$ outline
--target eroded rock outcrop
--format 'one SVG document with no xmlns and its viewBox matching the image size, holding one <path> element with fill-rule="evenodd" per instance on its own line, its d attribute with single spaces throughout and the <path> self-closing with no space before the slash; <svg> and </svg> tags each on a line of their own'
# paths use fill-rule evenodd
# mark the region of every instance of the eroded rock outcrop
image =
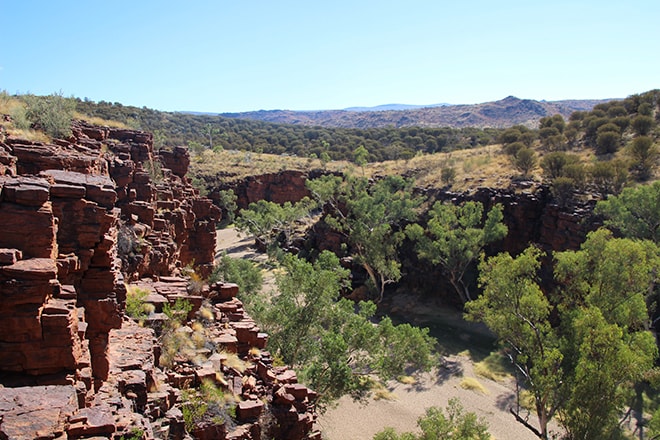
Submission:
<svg viewBox="0 0 660 440">
<path fill-rule="evenodd" d="M 270 201 L 281 204 L 288 202 L 296 202 L 305 197 L 311 197 L 311 194 L 305 185 L 306 179 L 311 178 L 318 177 L 319 173 L 314 173 L 313 177 L 307 173 L 294 170 L 286 170 L 279 172 L 247 177 L 238 182 L 230 184 L 226 184 L 219 182 L 219 186 L 214 188 L 210 188 L 210 192 L 209 197 L 218 203 L 218 190 L 232 189 L 236 196 L 236 203 L 239 209 L 245 209 L 252 203 L 262 200 Z"/>
<path fill-rule="evenodd" d="M 46 144 L 6 138 L 0 145 L 0 340 L 0 438 L 14 439 L 35 438 L 159 438 L 184 439 L 189 433 L 198 438 L 260 439 L 262 434 L 282 439 L 320 438 L 313 429 L 315 393 L 298 384 L 293 371 L 274 367 L 265 346 L 267 337 L 243 310 L 234 285 L 215 285 L 191 294 L 190 280 L 181 277 L 183 266 L 192 265 L 202 276 L 212 268 L 215 250 L 215 226 L 221 211 L 195 190 L 185 176 L 189 162 L 186 148 L 155 153 L 151 134 L 139 131 L 99 127 L 77 122 L 71 138 Z M 159 364 L 163 348 L 156 338 L 169 319 L 162 309 L 178 300 L 183 299 L 194 305 L 185 319 L 198 319 L 202 303 L 206 304 L 209 340 L 193 361 L 175 357 L 166 369 Z M 225 420 L 211 419 L 186 427 L 186 402 L 181 389 L 200 385 L 205 380 L 211 380 L 236 399 L 235 416 Z M 123 315 L 127 281 L 134 282 L 150 292 L 146 302 L 153 304 L 154 311 L 148 320 L 154 328 L 142 327 Z M 244 368 L 238 368 L 230 356 L 237 356 Z"/>
<path fill-rule="evenodd" d="M 179 266 L 194 262 L 208 269 L 214 258 L 214 225 L 220 214 L 208 199 L 201 199 L 185 178 L 160 167 L 153 149 L 151 134 L 138 131 L 105 128 L 78 123 L 73 126 L 73 138 L 48 144 L 9 139 L 1 146 L 3 167 L 0 179 L 0 248 L 6 249 L 6 261 L 1 268 L 2 294 L 0 312 L 26 324 L 19 336 L 6 332 L 0 335 L 1 351 L 12 361 L 0 366 L 0 370 L 39 374 L 78 370 L 85 367 L 80 338 L 85 341 L 91 354 L 91 368 L 94 378 L 105 379 L 109 371 L 105 355 L 108 331 L 121 325 L 121 306 L 125 293 L 123 273 L 131 277 L 169 275 Z M 63 335 L 68 332 L 71 336 L 61 349 L 49 335 Z M 70 313 L 63 312 L 66 307 L 53 308 L 48 305 L 55 300 L 69 302 Z M 78 331 L 77 320 L 85 323 L 85 333 Z M 130 231 L 127 246 L 124 233 Z M 185 156 L 180 150 L 176 150 L 179 158 Z"/>
</svg>

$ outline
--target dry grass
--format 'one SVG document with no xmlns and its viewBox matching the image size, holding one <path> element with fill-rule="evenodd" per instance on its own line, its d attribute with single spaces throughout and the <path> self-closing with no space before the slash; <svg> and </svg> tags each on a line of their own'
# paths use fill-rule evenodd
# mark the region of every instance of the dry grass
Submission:
<svg viewBox="0 0 660 440">
<path fill-rule="evenodd" d="M 307 171 L 324 168 L 320 160 L 292 156 L 278 155 L 232 150 L 224 150 L 216 152 L 205 150 L 201 155 L 192 155 L 191 162 L 191 168 L 192 174 L 215 175 L 221 175 L 224 182 L 229 182 L 239 180 L 248 176 L 279 172 L 285 170 L 292 170 Z M 334 171 L 345 171 L 352 168 L 350 162 L 340 161 L 333 161 L 326 164 L 326 169 Z"/>
<path fill-rule="evenodd" d="M 5 94 L 0 94 L 0 114 L 13 115 L 21 111 L 25 111 L 26 106 L 23 102 L 15 98 Z"/>
<path fill-rule="evenodd" d="M 398 382 L 407 385 L 414 385 L 418 382 L 416 378 L 412 376 L 399 376 L 397 379 Z"/>
<path fill-rule="evenodd" d="M 30 126 L 26 118 L 26 104 L 20 100 L 10 96 L 5 93 L 0 92 L 0 114 L 4 115 L 8 115 L 12 118 L 12 122 L 5 122 L 0 119 L 0 124 L 5 130 L 8 135 L 13 138 L 22 139 L 34 142 L 41 142 L 46 143 L 51 141 L 50 137 L 40 131 L 36 131 L 26 127 Z"/>
<path fill-rule="evenodd" d="M 250 365 L 250 363 L 242 360 L 236 353 L 226 352 L 222 352 L 227 358 L 222 362 L 227 368 L 231 368 L 241 373 L 243 373 Z"/>
<path fill-rule="evenodd" d="M 84 121 L 90 124 L 101 126 L 105 126 L 115 128 L 125 129 L 129 129 L 130 127 L 124 123 L 119 121 L 113 120 L 109 120 L 94 116 L 88 116 L 76 111 L 74 114 L 74 118 Z"/>
<path fill-rule="evenodd" d="M 33 142 L 38 142 L 47 143 L 51 142 L 51 138 L 43 132 L 30 129 L 25 129 L 7 128 L 7 134 L 13 138 L 17 139 L 21 139 Z"/>
<path fill-rule="evenodd" d="M 511 378 L 509 363 L 507 359 L 498 352 L 494 352 L 481 361 L 474 364 L 474 371 L 476 375 L 497 382 L 507 380 Z"/>
<path fill-rule="evenodd" d="M 209 322 L 213 322 L 215 319 L 214 310 L 207 306 L 202 306 L 199 311 L 199 317 L 204 320 Z"/>
<path fill-rule="evenodd" d="M 366 169 L 369 175 L 381 175 L 394 174 L 409 175 L 414 179 L 417 186 L 428 188 L 440 188 L 445 186 L 441 178 L 442 168 L 452 167 L 457 173 L 452 187 L 453 190 L 460 191 L 482 186 L 495 187 L 507 187 L 516 173 L 511 167 L 509 157 L 500 152 L 502 147 L 498 145 L 493 145 L 466 150 L 459 150 L 448 153 L 440 153 L 419 155 L 409 160 L 387 161 L 379 163 L 370 164 Z"/>
<path fill-rule="evenodd" d="M 486 395 L 489 394 L 488 390 L 475 378 L 469 377 L 465 377 L 467 378 L 462 379 L 459 385 L 461 388 L 481 393 Z"/>
<path fill-rule="evenodd" d="M 457 173 L 452 189 L 456 191 L 462 191 L 478 187 L 508 187 L 512 179 L 519 174 L 511 166 L 509 157 L 501 152 L 500 144 L 466 150 L 460 150 L 448 153 L 423 154 L 407 160 L 386 161 L 366 164 L 364 170 L 347 161 L 331 161 L 326 164 L 325 169 L 360 176 L 373 177 L 393 174 L 411 176 L 418 187 L 444 187 L 441 177 L 441 170 L 446 167 L 453 167 Z M 290 156 L 282 156 L 231 150 L 216 152 L 207 150 L 199 155 L 193 155 L 191 163 L 191 173 L 196 175 L 221 176 L 224 182 L 237 181 L 248 176 L 279 172 L 285 170 L 298 170 L 303 172 L 323 168 L 320 160 Z M 532 177 L 540 180 L 540 167 Z"/>
<path fill-rule="evenodd" d="M 393 401 L 397 399 L 395 394 L 388 390 L 382 383 L 374 381 L 371 389 L 373 393 L 374 400 L 382 400 Z"/>
<path fill-rule="evenodd" d="M 420 154 L 408 160 L 394 160 L 370 163 L 361 168 L 348 161 L 330 161 L 325 166 L 326 170 L 359 176 L 372 177 L 390 175 L 403 175 L 413 179 L 418 188 L 442 188 L 446 186 L 442 179 L 442 169 L 452 167 L 456 174 L 450 189 L 457 192 L 469 191 L 480 187 L 501 188 L 509 188 L 514 180 L 522 175 L 513 167 L 510 156 L 504 153 L 500 144 L 494 144 L 470 149 L 458 150 L 446 153 Z M 250 152 L 231 150 L 215 152 L 208 150 L 199 155 L 193 155 L 191 163 L 191 175 L 217 176 L 228 183 L 252 176 L 288 170 L 307 171 L 324 168 L 320 160 L 293 156 L 254 153 Z M 588 165 L 594 163 L 597 159 L 592 149 L 585 148 L 566 152 L 578 156 L 583 164 Z M 539 184 L 544 182 L 541 168 L 538 164 L 527 179 Z M 546 152 L 536 145 L 535 149 L 539 164 Z M 623 157 L 625 148 L 621 148 L 616 157 Z"/>
</svg>

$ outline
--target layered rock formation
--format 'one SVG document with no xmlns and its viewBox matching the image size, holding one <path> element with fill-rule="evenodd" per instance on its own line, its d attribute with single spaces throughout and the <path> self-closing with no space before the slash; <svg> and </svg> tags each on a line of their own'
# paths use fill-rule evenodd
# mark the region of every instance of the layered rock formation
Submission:
<svg viewBox="0 0 660 440">
<path fill-rule="evenodd" d="M 314 179 L 329 172 L 321 170 L 314 170 L 308 173 L 295 170 L 284 170 L 277 173 L 262 174 L 257 176 L 249 176 L 237 182 L 230 183 L 224 182 L 207 182 L 207 188 L 209 192 L 209 196 L 214 202 L 219 203 L 219 191 L 229 189 L 233 190 L 236 196 L 236 204 L 239 209 L 245 209 L 252 203 L 263 200 L 281 204 L 288 202 L 296 203 L 305 197 L 311 197 L 310 191 L 306 188 L 305 183 L 308 179 Z"/>
<path fill-rule="evenodd" d="M 470 200 L 482 202 L 487 210 L 496 203 L 502 204 L 504 211 L 504 220 L 510 232 L 503 242 L 498 245 L 498 250 L 518 253 L 530 243 L 535 243 L 547 250 L 558 251 L 578 248 L 585 238 L 587 233 L 597 228 L 600 224 L 599 220 L 593 216 L 594 201 L 567 207 L 559 206 L 553 199 L 547 186 L 522 191 L 515 188 L 503 189 L 483 188 L 467 193 L 455 193 L 439 189 L 423 190 L 424 195 L 431 200 L 448 201 L 459 203 Z M 218 203 L 218 190 L 232 189 L 236 193 L 238 209 L 247 208 L 250 203 L 262 200 L 272 201 L 276 203 L 297 202 L 311 194 L 304 185 L 306 181 L 324 174 L 321 170 L 308 173 L 297 171 L 285 171 L 249 177 L 231 184 L 218 182 L 218 187 L 209 187 L 209 197 Z M 308 238 L 307 246 L 317 249 L 339 249 L 340 239 L 333 231 L 326 229 L 323 224 L 319 224 Z"/>
<path fill-rule="evenodd" d="M 558 205 L 553 199 L 547 186 L 541 186 L 534 190 L 520 191 L 509 189 L 480 188 L 473 192 L 461 194 L 439 191 L 429 192 L 428 196 L 435 200 L 459 203 L 470 200 L 481 202 L 486 211 L 496 204 L 503 205 L 504 221 L 508 228 L 508 233 L 502 243 L 498 243 L 495 250 L 517 254 L 526 248 L 530 243 L 534 243 L 547 251 L 577 250 L 586 238 L 587 233 L 596 229 L 603 223 L 593 213 L 596 200 L 566 207 Z"/>
<path fill-rule="evenodd" d="M 10 138 L 2 146 L 5 167 L 0 178 L 0 215 L 3 225 L 0 231 L 0 247 L 5 258 L 0 270 L 0 280 L 3 293 L 0 306 L 3 313 L 15 318 L 4 324 L 8 330 L 20 323 L 21 332 L 2 332 L 0 350 L 8 361 L 0 365 L 0 370 L 40 375 L 91 368 L 91 375 L 100 380 L 107 378 L 108 368 L 105 352 L 109 330 L 121 326 L 121 310 L 125 293 L 123 273 L 130 277 L 168 275 L 179 265 L 195 262 L 206 267 L 212 266 L 214 255 L 214 225 L 220 213 L 208 200 L 197 197 L 195 191 L 182 177 L 165 170 L 159 174 L 150 134 L 138 131 L 103 128 L 79 123 L 73 126 L 73 138 L 49 144 L 33 143 Z M 125 262 L 118 258 L 118 249 Z"/>
<path fill-rule="evenodd" d="M 93 126 L 80 122 L 74 124 L 72 138 L 47 144 L 7 138 L 0 145 L 0 314 L 0 438 L 118 438 L 132 435 L 136 438 L 184 438 L 185 431 L 177 373 L 165 374 L 158 364 L 160 349 L 153 330 L 139 327 L 123 316 L 127 282 L 147 277 L 153 285 L 148 288 L 167 302 L 182 298 L 194 302 L 198 310 L 203 298 L 188 293 L 188 281 L 177 277 L 185 266 L 195 267 L 202 276 L 213 268 L 215 248 L 215 226 L 221 211 L 196 191 L 185 176 L 189 162 L 185 147 L 155 153 L 151 134 L 139 131 Z M 309 438 L 313 416 L 313 392 L 302 392 L 293 380 L 297 398 L 279 406 L 273 394 L 296 377 L 285 371 L 280 379 L 266 354 L 261 356 L 251 373 L 231 376 L 236 394 L 245 399 L 236 410 L 243 430 L 225 430 L 227 438 L 257 438 L 256 421 L 265 402 L 273 402 L 271 414 L 282 414 L 278 438 Z M 264 348 L 266 336 L 245 316 L 232 288 L 216 286 L 216 302 L 225 301 L 229 304 L 214 306 L 214 314 L 219 320 L 216 350 L 236 350 L 245 357 L 250 347 Z M 207 372 L 223 368 L 221 361 L 205 366 Z M 238 389 L 244 380 L 249 386 L 250 394 Z"/>
</svg>

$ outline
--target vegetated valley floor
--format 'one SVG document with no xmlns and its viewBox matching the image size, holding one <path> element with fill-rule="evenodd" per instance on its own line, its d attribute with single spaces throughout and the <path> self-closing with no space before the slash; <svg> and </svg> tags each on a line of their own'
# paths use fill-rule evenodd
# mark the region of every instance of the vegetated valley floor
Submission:
<svg viewBox="0 0 660 440">
<path fill-rule="evenodd" d="M 406 384 L 393 381 L 388 384 L 388 389 L 371 399 L 367 405 L 354 402 L 348 397 L 342 398 L 336 407 L 329 410 L 318 419 L 325 440 L 367 440 L 386 427 L 391 426 L 400 432 L 416 430 L 416 419 L 422 415 L 429 406 L 446 407 L 448 400 L 456 396 L 465 408 L 487 421 L 491 434 L 498 440 L 533 440 L 537 437 L 530 431 L 515 421 L 508 409 L 515 401 L 515 386 L 512 378 L 495 381 L 476 375 L 474 358 L 487 356 L 488 344 L 484 345 L 483 338 L 488 338 L 480 328 L 463 320 L 459 312 L 445 308 L 439 304 L 429 307 L 428 299 L 418 311 L 410 307 L 417 302 L 411 297 L 400 297 L 396 305 L 405 309 L 406 316 L 415 316 L 414 322 L 424 326 L 439 327 L 448 326 L 457 331 L 437 332 L 440 336 L 453 335 L 453 341 L 440 340 L 440 345 L 452 347 L 448 352 L 444 350 L 442 359 L 434 370 L 425 374 L 414 384 Z M 235 258 L 260 259 L 266 258 L 253 247 L 254 239 L 240 234 L 233 228 L 218 230 L 216 255 L 220 258 L 224 253 Z M 461 386 L 466 379 L 476 380 L 483 389 L 467 389 Z M 266 275 L 264 289 L 270 291 L 274 288 L 273 277 Z M 533 425 L 536 417 L 530 413 L 530 421 Z"/>
</svg>

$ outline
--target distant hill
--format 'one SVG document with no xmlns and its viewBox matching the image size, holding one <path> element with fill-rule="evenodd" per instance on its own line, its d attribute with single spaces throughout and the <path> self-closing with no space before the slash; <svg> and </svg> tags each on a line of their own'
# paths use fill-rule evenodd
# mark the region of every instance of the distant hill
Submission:
<svg viewBox="0 0 660 440">
<path fill-rule="evenodd" d="M 422 108 L 438 107 L 443 106 L 447 106 L 452 105 L 447 103 L 439 103 L 441 104 L 421 105 L 397 104 L 388 104 L 370 107 L 351 107 L 342 109 L 348 111 L 360 112 L 369 111 L 393 111 L 410 110 Z"/>
<path fill-rule="evenodd" d="M 415 126 L 424 127 L 455 127 L 502 128 L 520 124 L 535 128 L 542 117 L 560 114 L 567 119 L 573 111 L 590 111 L 596 104 L 610 100 L 586 100 L 540 101 L 518 98 L 510 96 L 498 101 L 467 105 L 443 105 L 401 109 L 400 104 L 380 106 L 371 109 L 358 107 L 342 110 L 298 111 L 282 110 L 265 110 L 236 113 L 223 113 L 219 115 L 227 118 L 246 119 L 298 125 L 349 128 L 380 128 L 390 126 L 398 128 Z"/>
</svg>

